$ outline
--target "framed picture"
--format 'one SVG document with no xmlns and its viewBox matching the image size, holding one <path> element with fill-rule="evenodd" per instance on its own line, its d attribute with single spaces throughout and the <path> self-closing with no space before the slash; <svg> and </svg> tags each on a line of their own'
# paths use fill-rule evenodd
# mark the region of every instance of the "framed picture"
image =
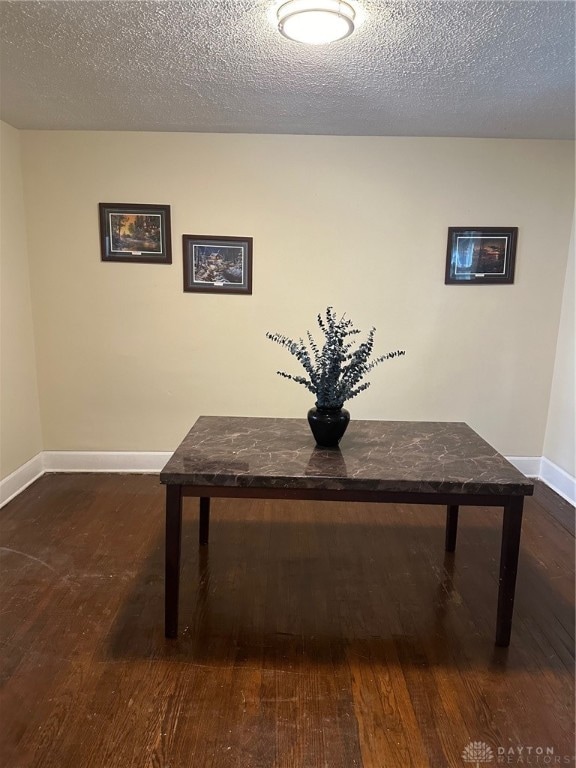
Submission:
<svg viewBox="0 0 576 768">
<path fill-rule="evenodd" d="M 449 227 L 446 263 L 445 284 L 512 284 L 514 280 L 514 272 L 518 227 Z"/>
<path fill-rule="evenodd" d="M 183 235 L 184 285 L 184 292 L 199 292 L 241 294 L 252 294 L 252 237 Z"/>
<path fill-rule="evenodd" d="M 99 203 L 100 223 L 101 261 L 172 264 L 170 206 L 158 205 Z"/>
</svg>

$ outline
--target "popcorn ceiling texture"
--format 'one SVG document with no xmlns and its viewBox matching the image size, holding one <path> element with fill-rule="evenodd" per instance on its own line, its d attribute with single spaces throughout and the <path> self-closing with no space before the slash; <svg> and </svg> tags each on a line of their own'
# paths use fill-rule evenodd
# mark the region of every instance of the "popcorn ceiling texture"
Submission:
<svg viewBox="0 0 576 768">
<path fill-rule="evenodd" d="M 559 1 L 486 0 L 385 2 L 381 0 L 364 0 L 365 21 L 352 37 L 329 46 L 309 47 L 283 39 L 272 24 L 275 6 L 265 0 L 191 0 L 187 2 L 74 1 L 0 2 L 1 118 L 20 129 L 60 129 L 486 137 L 523 138 L 574 138 L 574 3 Z"/>
</svg>

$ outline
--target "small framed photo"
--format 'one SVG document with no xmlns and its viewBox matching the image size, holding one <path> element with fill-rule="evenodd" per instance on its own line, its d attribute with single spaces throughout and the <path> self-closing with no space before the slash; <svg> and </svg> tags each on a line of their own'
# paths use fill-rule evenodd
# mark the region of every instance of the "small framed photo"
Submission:
<svg viewBox="0 0 576 768">
<path fill-rule="evenodd" d="M 462 285 L 479 284 L 513 284 L 518 227 L 449 227 L 446 263 L 445 284 L 458 284 Z"/>
<path fill-rule="evenodd" d="M 224 293 L 235 294 L 252 294 L 252 237 L 183 235 L 184 283 L 184 292 Z"/>
<path fill-rule="evenodd" d="M 158 205 L 99 203 L 100 223 L 101 261 L 172 264 L 170 206 Z"/>
</svg>

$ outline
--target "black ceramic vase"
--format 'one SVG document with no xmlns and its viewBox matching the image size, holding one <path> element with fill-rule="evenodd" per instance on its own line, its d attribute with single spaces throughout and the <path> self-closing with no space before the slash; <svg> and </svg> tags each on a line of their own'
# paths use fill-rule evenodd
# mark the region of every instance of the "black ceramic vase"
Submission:
<svg viewBox="0 0 576 768">
<path fill-rule="evenodd" d="M 318 446 L 321 447 L 337 447 L 346 430 L 350 420 L 350 414 L 345 408 L 335 408 L 313 407 L 308 412 L 307 416 L 310 427 Z"/>
</svg>

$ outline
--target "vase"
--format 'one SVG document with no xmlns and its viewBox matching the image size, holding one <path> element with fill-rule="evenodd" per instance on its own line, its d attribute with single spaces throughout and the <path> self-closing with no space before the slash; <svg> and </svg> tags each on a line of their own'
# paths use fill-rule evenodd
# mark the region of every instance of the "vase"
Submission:
<svg viewBox="0 0 576 768">
<path fill-rule="evenodd" d="M 345 408 L 334 408 L 320 407 L 316 406 L 309 410 L 307 416 L 310 427 L 317 444 L 320 447 L 337 447 L 346 430 L 350 420 L 350 414 Z"/>
</svg>

